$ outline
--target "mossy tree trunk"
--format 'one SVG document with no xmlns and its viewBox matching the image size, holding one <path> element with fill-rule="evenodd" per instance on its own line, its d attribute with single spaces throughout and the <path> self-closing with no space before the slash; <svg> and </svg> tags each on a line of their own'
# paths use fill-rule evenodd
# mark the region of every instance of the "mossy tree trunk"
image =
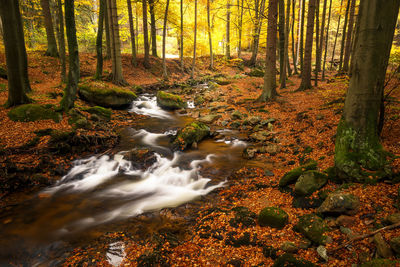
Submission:
<svg viewBox="0 0 400 267">
<path fill-rule="evenodd" d="M 152 56 L 157 57 L 158 57 L 157 52 L 157 38 L 156 40 L 157 35 L 156 28 L 155 9 L 155 1 L 153 0 L 149 0 L 149 5 L 150 21 L 151 31 L 150 29 L 151 35 L 151 42 Z"/>
<path fill-rule="evenodd" d="M 45 54 L 46 56 L 57 57 L 58 57 L 58 53 L 57 46 L 52 19 L 49 2 L 49 0 L 41 0 L 40 3 L 41 3 L 42 11 L 44 18 L 44 23 L 46 32 L 47 42 L 47 50 Z"/>
<path fill-rule="evenodd" d="M 265 8 L 265 0 L 255 0 L 255 15 L 254 22 L 255 20 L 253 36 L 252 49 L 252 55 L 250 60 L 249 63 L 250 66 L 255 66 L 256 64 L 258 53 L 259 45 L 259 41 L 262 25 L 263 16 Z"/>
<path fill-rule="evenodd" d="M 13 106 L 31 102 L 25 93 L 29 90 L 27 87 L 27 82 L 29 86 L 29 80 L 27 81 L 24 74 L 28 70 L 23 70 L 27 65 L 22 64 L 26 58 L 26 54 L 25 47 L 21 48 L 20 46 L 25 46 L 23 35 L 22 23 L 19 7 L 19 1 L 13 0 L 4 0 L 0 6 L 0 16 L 2 20 L 3 30 L 3 38 L 5 50 L 7 68 L 8 88 L 8 98 L 6 106 Z"/>
<path fill-rule="evenodd" d="M 147 0 L 142 0 L 142 4 L 143 22 L 143 28 L 144 46 L 144 60 L 143 64 L 146 69 L 148 69 L 150 68 L 149 55 L 149 49 L 148 30 L 147 11 Z"/>
<path fill-rule="evenodd" d="M 103 68 L 103 62 L 102 47 L 103 31 L 104 17 L 104 13 L 106 5 L 105 0 L 100 0 L 99 14 L 98 19 L 98 28 L 96 42 L 96 49 L 97 63 L 95 77 L 96 80 L 100 80 L 102 78 Z"/>
<path fill-rule="evenodd" d="M 291 35 L 292 37 L 292 58 L 294 70 L 294 75 L 298 74 L 297 64 L 296 49 L 295 35 L 296 35 L 295 27 L 296 19 L 296 0 L 291 0 L 293 1 L 292 6 L 292 23 L 291 28 L 292 26 L 292 31 Z"/>
<path fill-rule="evenodd" d="M 20 65 L 22 69 L 22 79 L 24 84 L 24 88 L 25 92 L 30 92 L 32 91 L 29 80 L 28 71 L 28 61 L 26 49 L 25 45 L 24 32 L 22 21 L 22 19 L 17 19 L 17 23 L 18 23 L 17 27 L 18 41 L 20 43 L 16 44 L 16 45 L 20 51 L 19 52 L 21 56 L 17 59 L 20 61 Z M 22 18 L 20 12 L 20 8 L 16 9 L 17 14 L 16 15 L 17 18 Z"/>
<path fill-rule="evenodd" d="M 136 46 L 135 35 L 135 31 L 133 22 L 132 7 L 131 0 L 127 0 L 128 14 L 129 21 L 129 25 L 131 41 L 131 47 L 132 59 L 131 61 L 133 66 L 135 66 L 137 65 L 136 52 Z"/>
<path fill-rule="evenodd" d="M 316 35 L 315 39 L 316 47 L 315 51 L 316 55 L 315 60 L 315 65 L 314 74 L 315 72 L 314 86 L 317 87 L 318 85 L 318 71 L 319 73 L 318 65 L 318 61 L 320 58 L 321 51 L 319 46 L 320 38 L 320 21 L 319 17 L 320 5 L 320 0 L 316 0 L 316 6 L 315 15 L 316 19 L 315 24 L 315 35 Z"/>
<path fill-rule="evenodd" d="M 263 101 L 261 102 L 272 100 L 277 96 L 276 87 L 276 60 L 277 28 L 278 4 L 278 0 L 269 0 L 268 17 L 267 41 L 266 64 L 264 78 L 263 92 L 259 98 L 259 101 Z"/>
<path fill-rule="evenodd" d="M 242 38 L 243 26 L 243 22 L 244 4 L 244 0 L 241 0 L 241 4 L 239 6 L 239 0 L 237 1 L 238 5 L 238 9 L 240 9 L 240 13 L 239 11 L 237 12 L 241 14 L 239 15 L 238 30 L 238 58 L 241 58 L 242 48 Z"/>
<path fill-rule="evenodd" d="M 318 56 L 316 62 L 316 70 L 317 68 L 316 75 L 316 83 L 318 79 L 318 72 L 321 72 L 322 70 L 322 58 L 324 50 L 324 38 L 328 38 L 328 36 L 325 36 L 325 26 L 326 18 L 327 4 L 327 0 L 324 0 L 322 12 L 322 18 L 320 34 L 319 45 L 319 51 Z"/>
<path fill-rule="evenodd" d="M 305 10 L 306 0 L 302 0 L 301 13 L 300 26 L 300 36 L 299 51 L 300 67 L 301 73 L 303 73 L 304 55 L 304 33 L 305 15 Z"/>
<path fill-rule="evenodd" d="M 163 38 L 162 49 L 163 57 L 162 61 L 163 67 L 163 77 L 164 79 L 168 79 L 167 69 L 166 64 L 166 44 L 167 26 L 168 13 L 169 5 L 170 0 L 167 0 L 165 10 L 164 18 L 163 33 Z"/>
<path fill-rule="evenodd" d="M 79 54 L 77 38 L 76 33 L 76 29 L 74 9 L 74 0 L 65 0 L 65 20 L 67 37 L 69 57 L 69 70 L 66 88 L 65 88 L 63 97 L 60 104 L 62 109 L 66 112 L 74 106 L 74 102 L 76 98 L 77 87 L 79 79 L 80 74 L 79 67 Z"/>
<path fill-rule="evenodd" d="M 400 0 L 364 0 L 360 2 L 358 23 L 355 38 L 355 48 L 353 52 L 350 73 L 351 77 L 348 92 L 346 97 L 343 116 L 338 126 L 336 138 L 335 155 L 335 168 L 340 179 L 345 180 L 365 181 L 366 178 L 371 176 L 380 177 L 390 174 L 390 169 L 386 160 L 387 154 L 383 149 L 378 136 L 378 120 L 384 82 L 400 4 Z"/>
<path fill-rule="evenodd" d="M 58 28 L 57 32 L 59 43 L 60 56 L 61 70 L 61 79 L 62 83 L 67 81 L 66 72 L 66 57 L 65 44 L 64 23 L 64 18 L 62 6 L 62 1 L 58 0 L 57 11 L 58 24 L 57 22 Z"/>
<path fill-rule="evenodd" d="M 291 77 L 292 72 L 289 60 L 289 45 L 290 27 L 291 29 L 290 25 L 291 1 L 293 0 L 287 0 L 286 12 L 285 21 L 286 19 L 285 26 L 285 63 L 287 70 L 287 76 Z"/>
</svg>

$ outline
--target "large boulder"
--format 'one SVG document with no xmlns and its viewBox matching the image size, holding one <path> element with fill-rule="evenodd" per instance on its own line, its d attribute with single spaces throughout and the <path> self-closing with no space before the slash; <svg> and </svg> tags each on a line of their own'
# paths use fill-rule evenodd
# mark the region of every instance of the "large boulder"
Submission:
<svg viewBox="0 0 400 267">
<path fill-rule="evenodd" d="M 311 170 L 316 170 L 317 168 L 317 162 L 315 161 L 310 161 L 310 162 L 306 164 L 291 170 L 291 171 L 288 172 L 280 179 L 279 184 L 280 187 L 284 187 L 288 185 L 296 183 L 297 179 L 306 171 Z"/>
<path fill-rule="evenodd" d="M 162 108 L 171 110 L 176 109 L 185 108 L 187 107 L 187 103 L 185 101 L 184 102 L 180 96 L 169 93 L 162 91 L 158 91 L 157 94 L 157 104 Z"/>
<path fill-rule="evenodd" d="M 381 233 L 379 233 L 374 235 L 373 240 L 376 246 L 377 252 L 378 255 L 383 258 L 388 258 L 393 257 L 393 253 L 390 247 L 384 239 Z"/>
<path fill-rule="evenodd" d="M 393 250 L 396 254 L 398 256 L 400 256 L 400 236 L 396 237 L 395 237 L 390 240 L 390 245 Z"/>
<path fill-rule="evenodd" d="M 172 144 L 173 144 L 173 148 L 176 150 L 182 150 L 182 151 L 187 148 L 192 146 L 193 143 L 197 143 L 206 137 L 210 134 L 210 129 L 206 124 L 196 121 L 198 122 L 193 122 L 187 125 L 183 128 L 178 131 L 177 135 Z"/>
<path fill-rule="evenodd" d="M 27 104 L 15 107 L 8 112 L 8 116 L 11 120 L 24 122 L 42 120 L 46 120 L 50 119 L 56 121 L 54 122 L 59 122 L 62 118 L 61 114 L 55 111 L 55 107 L 56 106 L 52 105 Z"/>
<path fill-rule="evenodd" d="M 305 196 L 310 195 L 317 190 L 321 188 L 327 183 L 328 179 L 328 177 L 324 174 L 317 171 L 312 170 L 304 173 L 299 177 L 295 185 L 295 189 L 294 191 L 297 196 Z"/>
<path fill-rule="evenodd" d="M 309 214 L 299 217 L 299 222 L 295 225 L 294 229 L 299 232 L 311 241 L 319 245 L 323 245 L 326 243 L 327 237 L 325 234 L 329 229 L 323 219 L 314 214 Z"/>
<path fill-rule="evenodd" d="M 131 91 L 126 89 L 115 87 L 111 87 L 106 84 L 97 82 L 96 83 L 91 83 L 79 84 L 79 96 L 84 100 L 92 104 L 98 105 L 98 106 L 116 109 L 127 108 L 137 96 Z"/>
<path fill-rule="evenodd" d="M 260 213 L 258 219 L 260 225 L 263 226 L 267 226 L 279 229 L 281 229 L 287 224 L 288 220 L 288 214 L 283 210 L 277 207 L 265 207 Z"/>
<path fill-rule="evenodd" d="M 336 193 L 329 194 L 322 204 L 318 209 L 318 212 L 328 214 L 332 214 L 336 215 L 345 214 L 351 215 L 353 214 L 358 210 L 360 203 L 357 197 L 351 194 L 338 192 L 334 192 Z"/>
</svg>

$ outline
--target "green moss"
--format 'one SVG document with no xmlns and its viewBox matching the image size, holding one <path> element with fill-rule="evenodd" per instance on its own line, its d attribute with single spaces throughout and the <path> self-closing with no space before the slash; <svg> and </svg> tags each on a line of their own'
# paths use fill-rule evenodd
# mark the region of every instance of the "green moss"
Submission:
<svg viewBox="0 0 400 267">
<path fill-rule="evenodd" d="M 289 266 L 294 267 L 314 267 L 317 266 L 310 262 L 303 259 L 296 259 L 293 254 L 287 253 L 285 253 L 277 258 L 274 263 L 273 266 L 274 267 L 285 267 Z"/>
<path fill-rule="evenodd" d="M 295 185 L 295 191 L 294 191 L 297 196 L 303 196 L 310 195 L 322 187 L 327 183 L 328 179 L 328 177 L 324 174 L 314 170 L 310 170 L 303 173 L 298 179 Z"/>
<path fill-rule="evenodd" d="M 16 121 L 22 121 L 22 122 L 42 120 L 51 119 L 58 123 L 62 118 L 60 114 L 55 111 L 55 107 L 53 105 L 47 106 L 49 105 L 27 104 L 21 105 L 9 111 L 8 115 L 11 120 Z"/>
<path fill-rule="evenodd" d="M 94 114 L 100 116 L 100 117 L 105 119 L 110 121 L 112 113 L 111 109 L 105 108 L 98 106 L 93 106 L 95 107 L 84 108 L 83 111 L 85 111 L 91 114 Z"/>
<path fill-rule="evenodd" d="M 185 108 L 187 105 L 185 101 L 184 102 L 180 96 L 165 92 L 166 91 L 158 91 L 157 94 L 157 104 L 161 107 L 167 109 L 176 109 Z"/>
<path fill-rule="evenodd" d="M 241 226 L 248 227 L 254 225 L 255 225 L 255 220 L 258 216 L 253 212 L 251 212 L 248 208 L 244 207 L 236 207 L 231 210 L 235 212 L 235 216 L 229 222 L 229 224 L 233 227 L 238 228 L 241 224 Z"/>
<path fill-rule="evenodd" d="M 329 228 L 328 227 L 323 220 L 323 219 L 314 214 L 308 214 L 300 217 L 298 222 L 295 226 L 294 229 L 304 235 L 306 238 L 315 243 L 321 245 L 325 244 L 327 236 L 323 234 L 329 230 Z"/>
<path fill-rule="evenodd" d="M 183 128 L 179 130 L 175 139 L 173 142 L 173 148 L 179 150 L 183 150 L 191 146 L 193 143 L 201 141 L 204 138 L 209 135 L 210 132 L 210 128 L 205 124 L 201 122 L 192 122 Z"/>
<path fill-rule="evenodd" d="M 267 207 L 262 210 L 259 215 L 258 220 L 260 225 L 263 226 L 267 226 L 279 229 L 281 229 L 287 224 L 288 220 L 288 215 L 286 212 L 279 208 L 275 207 Z"/>
<path fill-rule="evenodd" d="M 260 69 L 256 68 L 252 69 L 248 74 L 249 76 L 254 77 L 264 77 L 264 71 Z"/>
<path fill-rule="evenodd" d="M 387 259 L 374 259 L 370 261 L 362 264 L 361 263 L 361 267 L 392 267 L 397 266 L 396 264 L 400 262 L 396 261 L 395 261 Z"/>
<path fill-rule="evenodd" d="M 306 171 L 312 170 L 316 170 L 317 168 L 317 162 L 315 161 L 311 161 L 306 164 L 291 170 L 291 171 L 288 172 L 280 179 L 279 184 L 280 187 L 284 187 L 291 184 L 295 183 L 300 176 Z"/>
</svg>

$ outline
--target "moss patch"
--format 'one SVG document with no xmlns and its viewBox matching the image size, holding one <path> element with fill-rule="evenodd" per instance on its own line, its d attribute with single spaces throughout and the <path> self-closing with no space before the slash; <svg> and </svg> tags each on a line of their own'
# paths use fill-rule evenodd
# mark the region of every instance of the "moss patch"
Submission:
<svg viewBox="0 0 400 267">
<path fill-rule="evenodd" d="M 23 122 L 52 119 L 56 122 L 59 122 L 62 118 L 61 114 L 55 111 L 55 107 L 52 105 L 24 104 L 26 105 L 21 105 L 9 111 L 8 115 L 11 120 L 16 121 L 21 121 Z"/>
<path fill-rule="evenodd" d="M 316 170 L 317 168 L 317 162 L 315 161 L 311 161 L 306 164 L 292 170 L 288 172 L 280 179 L 279 184 L 280 187 L 284 187 L 291 184 L 294 184 L 301 175 L 306 171 L 312 170 Z"/>
<path fill-rule="evenodd" d="M 161 107 L 165 109 L 177 109 L 184 108 L 187 106 L 186 102 L 184 102 L 180 96 L 165 92 L 166 91 L 158 91 L 157 94 L 157 104 Z"/>
<path fill-rule="evenodd" d="M 192 122 L 183 128 L 179 130 L 175 139 L 173 142 L 173 148 L 176 150 L 183 150 L 189 147 L 194 143 L 197 143 L 209 135 L 210 131 L 210 128 L 205 124 L 201 122 Z"/>
<path fill-rule="evenodd" d="M 279 229 L 281 229 L 287 224 L 288 220 L 288 215 L 286 212 L 281 209 L 277 207 L 267 207 L 262 210 L 259 215 L 258 220 L 260 225 L 263 226 L 267 226 Z"/>
<path fill-rule="evenodd" d="M 295 225 L 294 229 L 302 234 L 308 239 L 313 242 L 317 244 L 322 245 L 326 243 L 327 236 L 323 234 L 329 230 L 329 228 L 328 227 L 323 220 L 323 219 L 314 214 L 309 214 L 302 216 L 299 218 L 299 222 Z"/>
<path fill-rule="evenodd" d="M 85 111 L 91 114 L 94 114 L 104 119 L 109 120 L 111 119 L 112 112 L 110 109 L 98 106 L 93 106 L 95 107 L 84 108 L 83 111 Z"/>
</svg>

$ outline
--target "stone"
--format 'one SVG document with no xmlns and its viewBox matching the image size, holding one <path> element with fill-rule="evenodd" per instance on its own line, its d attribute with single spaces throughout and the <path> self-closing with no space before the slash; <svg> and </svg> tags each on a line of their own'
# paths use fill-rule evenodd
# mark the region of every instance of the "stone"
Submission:
<svg viewBox="0 0 400 267">
<path fill-rule="evenodd" d="M 262 142 L 267 140 L 270 136 L 271 135 L 270 132 L 266 131 L 257 131 L 259 132 L 252 133 L 250 136 L 250 138 L 256 141 L 260 141 Z"/>
<path fill-rule="evenodd" d="M 361 267 L 393 267 L 397 266 L 396 263 L 396 261 L 394 261 L 386 259 L 374 259 L 365 263 L 361 264 Z"/>
<path fill-rule="evenodd" d="M 323 219 L 314 214 L 309 214 L 299 217 L 299 222 L 295 225 L 294 229 L 299 232 L 305 237 L 307 238 L 314 243 L 321 245 L 323 245 L 326 243 L 327 237 L 325 234 L 329 229 L 325 222 L 324 223 Z"/>
<path fill-rule="evenodd" d="M 322 204 L 318 209 L 318 212 L 326 214 L 346 214 L 351 215 L 356 213 L 359 207 L 360 203 L 357 197 L 351 194 L 338 192 L 335 192 L 328 195 L 328 196 Z"/>
<path fill-rule="evenodd" d="M 258 219 L 260 225 L 263 226 L 267 226 L 279 229 L 282 229 L 288 222 L 288 214 L 283 210 L 277 207 L 265 207 L 260 213 Z"/>
<path fill-rule="evenodd" d="M 336 224 L 340 226 L 347 227 L 353 226 L 357 222 L 355 217 L 344 215 L 340 215 L 336 220 Z"/>
<path fill-rule="evenodd" d="M 183 151 L 187 148 L 191 147 L 193 143 L 197 143 L 199 142 L 210 134 L 210 128 L 205 124 L 201 122 L 197 121 L 198 122 L 193 122 L 187 125 L 183 128 L 179 130 L 175 139 L 172 144 L 174 149 Z"/>
<path fill-rule="evenodd" d="M 292 242 L 287 241 L 283 243 L 282 244 L 280 248 L 282 251 L 289 253 L 295 253 L 300 249 Z"/>
<path fill-rule="evenodd" d="M 391 247 L 397 256 L 400 256 L 400 236 L 396 237 L 395 237 L 390 240 L 390 242 L 389 242 Z"/>
<path fill-rule="evenodd" d="M 55 111 L 55 106 L 51 105 L 28 104 L 24 104 L 26 105 L 21 105 L 16 107 L 12 109 L 8 112 L 8 117 L 13 121 L 18 121 L 25 122 L 43 120 L 48 120 L 50 119 L 56 122 L 61 121 L 62 115 Z"/>
<path fill-rule="evenodd" d="M 256 155 L 257 149 L 253 147 L 248 147 L 244 149 L 242 154 L 243 158 L 248 159 L 253 159 Z"/>
<path fill-rule="evenodd" d="M 196 96 L 194 100 L 194 104 L 197 106 L 201 105 L 206 101 L 201 95 L 197 95 L 199 96 Z"/>
<path fill-rule="evenodd" d="M 327 262 L 329 259 L 326 248 L 323 246 L 321 245 L 317 247 L 317 252 L 319 256 Z"/>
<path fill-rule="evenodd" d="M 263 148 L 265 148 L 265 152 L 270 154 L 274 155 L 280 152 L 280 146 L 276 144 L 268 144 L 268 145 Z"/>
<path fill-rule="evenodd" d="M 185 108 L 187 107 L 187 103 L 185 101 L 184 102 L 180 96 L 169 93 L 162 91 L 158 91 L 157 94 L 157 103 L 161 108 L 171 110 Z"/>
<path fill-rule="evenodd" d="M 97 115 L 98 117 L 108 121 L 111 119 L 112 112 L 111 109 L 106 108 L 98 106 L 93 106 L 95 107 L 83 108 L 82 110 L 91 114 Z"/>
<path fill-rule="evenodd" d="M 391 225 L 394 224 L 400 223 L 400 213 L 396 213 L 389 215 L 385 220 L 387 223 Z"/>
<path fill-rule="evenodd" d="M 215 78 L 215 83 L 219 85 L 228 85 L 232 82 L 231 81 L 225 78 L 221 77 L 220 77 L 216 79 Z"/>
<path fill-rule="evenodd" d="M 390 247 L 384 239 L 381 233 L 379 233 L 374 235 L 373 240 L 376 246 L 378 255 L 384 258 L 389 258 L 393 256 L 393 253 Z"/>
<path fill-rule="evenodd" d="M 316 170 L 317 168 L 317 162 L 315 161 L 310 161 L 310 162 L 306 164 L 291 170 L 291 171 L 288 172 L 280 179 L 279 184 L 280 187 L 284 187 L 288 185 L 296 183 L 297 179 L 306 171 L 311 170 Z"/>
<path fill-rule="evenodd" d="M 210 114 L 199 118 L 199 121 L 207 124 L 211 124 L 212 123 L 216 120 L 222 117 L 220 114 Z"/>
<path fill-rule="evenodd" d="M 275 267 L 295 266 L 296 267 L 312 267 L 317 266 L 310 262 L 303 259 L 299 259 L 295 258 L 293 254 L 287 253 L 285 253 L 277 258 L 272 266 Z"/>
<path fill-rule="evenodd" d="M 234 129 L 239 129 L 237 128 L 241 127 L 241 122 L 239 121 L 235 121 L 231 123 L 230 126 L 230 127 Z"/>
<path fill-rule="evenodd" d="M 265 170 L 264 171 L 264 175 L 267 176 L 274 176 L 274 173 L 271 171 L 267 169 Z"/>
<path fill-rule="evenodd" d="M 235 111 L 231 113 L 231 119 L 234 120 L 241 120 L 243 118 L 243 114 L 237 110 L 235 110 Z"/>
<path fill-rule="evenodd" d="M 251 70 L 248 74 L 248 76 L 255 77 L 264 77 L 264 71 L 258 68 L 255 68 Z"/>
<path fill-rule="evenodd" d="M 328 179 L 328 178 L 325 174 L 312 170 L 311 171 L 307 171 L 300 176 L 297 181 L 295 185 L 295 188 L 294 193 L 298 196 L 303 196 L 310 195 L 314 192 L 321 188 L 327 183 Z"/>
<path fill-rule="evenodd" d="M 250 116 L 252 117 L 248 118 L 248 122 L 252 125 L 256 125 L 257 124 L 261 121 L 261 117 L 257 116 Z"/>
</svg>

